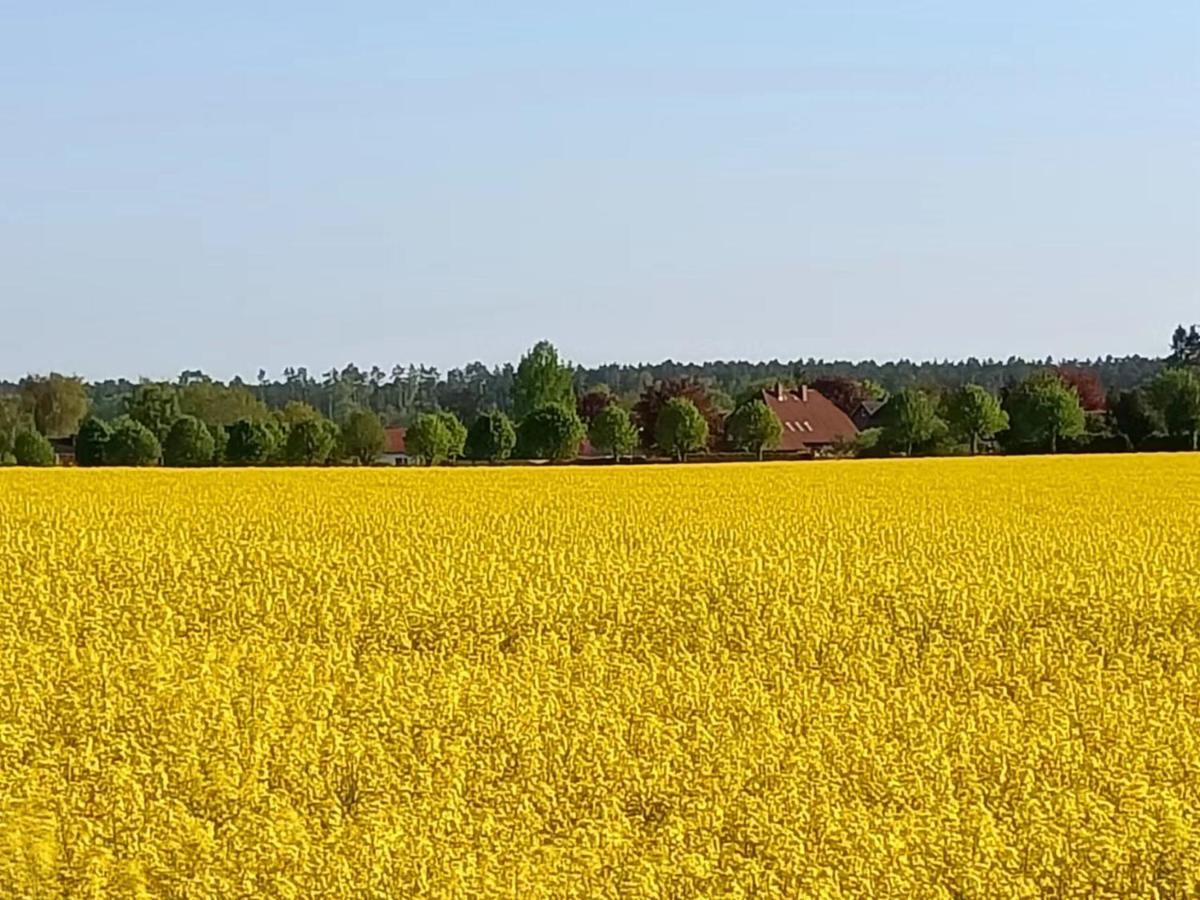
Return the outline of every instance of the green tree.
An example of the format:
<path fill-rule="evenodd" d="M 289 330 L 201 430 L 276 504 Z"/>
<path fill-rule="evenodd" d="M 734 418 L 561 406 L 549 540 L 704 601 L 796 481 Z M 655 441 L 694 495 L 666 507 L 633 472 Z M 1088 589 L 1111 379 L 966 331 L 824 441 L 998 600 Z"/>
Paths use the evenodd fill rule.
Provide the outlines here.
<path fill-rule="evenodd" d="M 107 445 L 111 435 L 111 429 L 107 423 L 97 418 L 87 418 L 80 426 L 75 442 L 75 452 L 76 462 L 81 466 L 101 466 L 106 463 Z"/>
<path fill-rule="evenodd" d="M 632 453 L 638 442 L 638 433 L 627 410 L 615 402 L 600 409 L 593 417 L 589 431 L 589 441 L 599 451 L 611 454 L 617 460 Z"/>
<path fill-rule="evenodd" d="M 533 410 L 521 422 L 517 430 L 517 451 L 522 458 L 560 460 L 574 458 L 577 454 L 585 433 L 584 427 L 573 408 L 556 403 L 550 403 Z"/>
<path fill-rule="evenodd" d="M 782 426 L 776 414 L 760 399 L 755 399 L 738 406 L 729 417 L 726 424 L 726 433 L 731 443 L 740 448 L 755 452 L 759 460 L 763 458 L 765 450 L 779 446 L 782 434 Z"/>
<path fill-rule="evenodd" d="M 48 438 L 63 438 L 73 436 L 87 413 L 89 403 L 86 387 L 80 378 L 52 373 L 48 376 L 28 376 L 20 381 L 19 388 L 25 409 L 32 416 L 36 429 Z"/>
<path fill-rule="evenodd" d="M 988 440 L 1008 428 L 1009 422 L 1008 414 L 1003 410 L 997 397 L 979 385 L 967 384 L 948 397 L 946 407 L 948 423 L 953 433 L 968 441 L 971 455 L 977 454 L 980 440 Z"/>
<path fill-rule="evenodd" d="M 945 426 L 937 414 L 934 402 L 927 393 L 916 388 L 906 388 L 891 398 L 885 408 L 883 440 L 892 447 L 903 448 L 906 455 L 912 455 L 914 448 L 933 439 Z"/>
<path fill-rule="evenodd" d="M 240 420 L 263 421 L 270 415 L 268 409 L 248 388 L 240 384 L 225 385 L 207 380 L 185 382 L 178 389 L 180 412 L 197 417 L 209 426 L 229 426 Z"/>
<path fill-rule="evenodd" d="M 408 455 L 428 466 L 432 466 L 445 460 L 449 454 L 453 438 L 445 420 L 440 413 L 425 413 L 418 416 L 405 432 L 405 447 Z"/>
<path fill-rule="evenodd" d="M 152 431 L 141 423 L 126 415 L 119 418 L 112 423 L 112 429 L 105 451 L 106 464 L 118 466 L 147 466 L 157 464 L 162 454 L 161 445 Z"/>
<path fill-rule="evenodd" d="M 277 450 L 277 431 L 264 421 L 240 420 L 227 428 L 228 439 L 225 447 L 224 458 L 227 463 L 236 466 L 255 466 L 265 464 Z"/>
<path fill-rule="evenodd" d="M 219 466 L 225 464 L 226 460 L 226 451 L 228 444 L 228 432 L 226 426 L 213 423 L 205 423 L 213 439 L 214 444 L 213 459 L 213 465 Z"/>
<path fill-rule="evenodd" d="M 1075 390 L 1065 384 L 1055 371 L 1042 370 L 1032 374 L 1010 391 L 1006 400 L 1012 437 L 1019 443 L 1048 447 L 1051 453 L 1057 452 L 1059 439 L 1077 437 L 1084 433 L 1086 424 L 1085 415 Z"/>
<path fill-rule="evenodd" d="M 169 430 L 163 446 L 163 461 L 165 465 L 175 467 L 196 467 L 213 465 L 215 441 L 208 427 L 198 418 L 186 414 L 176 419 Z"/>
<path fill-rule="evenodd" d="M 359 409 L 350 412 L 341 428 L 341 448 L 346 455 L 365 465 L 369 464 L 377 458 L 385 446 L 386 434 L 379 416 L 372 412 Z"/>
<path fill-rule="evenodd" d="M 512 387 L 513 410 L 516 417 L 521 420 L 534 411 L 550 404 L 558 404 L 574 409 L 573 374 L 569 367 L 561 363 L 556 348 L 548 341 L 541 341 L 522 357 L 515 374 Z"/>
<path fill-rule="evenodd" d="M 1149 385 L 1149 395 L 1152 403 L 1162 418 L 1168 432 L 1173 436 L 1187 438 L 1193 450 L 1200 448 L 1200 376 L 1195 369 L 1173 368 L 1161 371 Z"/>
<path fill-rule="evenodd" d="M 29 429 L 18 432 L 14 438 L 12 454 L 17 465 L 32 467 L 46 467 L 53 466 L 56 461 L 54 450 L 49 440 L 36 430 Z"/>
<path fill-rule="evenodd" d="M 697 451 L 706 446 L 709 434 L 708 425 L 700 411 L 692 401 L 684 397 L 673 397 L 667 401 L 658 414 L 655 431 L 656 444 L 662 452 L 670 454 L 678 461 L 685 461 L 689 453 Z"/>
<path fill-rule="evenodd" d="M 1143 389 L 1132 389 L 1111 394 L 1107 402 L 1111 427 L 1118 433 L 1124 435 L 1135 449 L 1154 433 L 1165 427 L 1159 415 Z"/>
<path fill-rule="evenodd" d="M 500 411 L 494 410 L 476 417 L 468 432 L 464 450 L 469 459 L 493 462 L 509 458 L 516 444 L 516 431 L 509 417 Z"/>
<path fill-rule="evenodd" d="M 325 418 L 310 404 L 300 401 L 293 400 L 286 403 L 279 413 L 279 418 L 283 424 L 290 428 L 302 422 L 313 421 L 321 421 Z"/>
<path fill-rule="evenodd" d="M 336 429 L 328 419 L 319 418 L 304 418 L 292 425 L 288 430 L 286 442 L 285 459 L 289 464 L 307 466 L 322 465 L 328 461 L 333 452 L 337 438 Z"/>
<path fill-rule="evenodd" d="M 436 413 L 444 425 L 449 436 L 449 442 L 446 453 L 447 458 L 453 460 L 461 458 L 464 454 L 467 435 L 467 429 L 453 412 L 446 411 Z"/>
<path fill-rule="evenodd" d="M 159 382 L 144 382 L 136 386 L 126 402 L 126 412 L 131 418 L 147 427 L 161 443 L 165 443 L 168 434 L 173 424 L 181 416 L 181 408 L 177 391 L 173 385 Z"/>
<path fill-rule="evenodd" d="M 0 396 L 0 455 L 11 455 L 16 434 L 23 430 L 36 428 L 33 419 L 23 406 L 21 396 L 17 394 L 5 394 Z"/>

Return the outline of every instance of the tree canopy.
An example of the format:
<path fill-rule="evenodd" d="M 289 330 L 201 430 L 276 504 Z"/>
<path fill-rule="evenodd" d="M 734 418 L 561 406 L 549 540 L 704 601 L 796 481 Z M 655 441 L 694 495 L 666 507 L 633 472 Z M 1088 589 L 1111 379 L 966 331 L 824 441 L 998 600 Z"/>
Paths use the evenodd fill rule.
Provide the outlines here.
<path fill-rule="evenodd" d="M 157 464 L 162 454 L 161 445 L 152 431 L 126 414 L 113 422 L 110 436 L 105 447 L 105 463 L 109 465 L 122 466 L 147 466 Z"/>
<path fill-rule="evenodd" d="M 980 440 L 988 440 L 1008 428 L 1009 418 L 996 397 L 979 385 L 966 385 L 946 398 L 947 423 L 954 434 L 968 442 L 971 455 L 977 454 Z"/>
<path fill-rule="evenodd" d="M 522 458 L 558 460 L 569 459 L 577 455 L 586 430 L 573 409 L 557 403 L 550 403 L 535 409 L 522 419 L 517 430 L 517 452 Z"/>
<path fill-rule="evenodd" d="M 181 416 L 181 406 L 176 388 L 171 384 L 155 382 L 144 382 L 136 386 L 126 402 L 126 412 L 131 418 L 147 427 L 164 446 L 171 427 Z"/>
<path fill-rule="evenodd" d="M 633 409 L 633 419 L 641 434 L 643 446 L 649 450 L 657 444 L 658 418 L 661 412 L 672 399 L 679 398 L 688 400 L 697 410 L 706 423 L 706 444 L 722 432 L 724 416 L 723 411 L 706 385 L 693 379 L 672 379 L 657 382 L 645 387 Z"/>
<path fill-rule="evenodd" d="M 677 396 L 668 400 L 659 411 L 656 421 L 656 444 L 661 451 L 670 455 L 679 461 L 684 461 L 689 454 L 702 449 L 708 444 L 709 430 L 706 420 L 693 401 L 683 396 Z"/>
<path fill-rule="evenodd" d="M 318 415 L 314 417 L 305 417 L 298 420 L 288 428 L 284 456 L 289 465 L 306 466 L 322 465 L 329 460 L 334 451 L 338 436 L 336 425 Z"/>
<path fill-rule="evenodd" d="M 592 419 L 589 431 L 589 441 L 596 450 L 612 455 L 616 459 L 630 455 L 638 444 L 638 434 L 629 414 L 623 407 L 615 404 L 608 404 L 599 410 Z"/>
<path fill-rule="evenodd" d="M 520 419 L 541 407 L 552 404 L 566 405 L 574 410 L 575 404 L 572 369 L 560 362 L 557 350 L 551 342 L 543 340 L 539 342 L 524 355 L 517 367 L 512 386 L 512 403 L 515 416 Z"/>
<path fill-rule="evenodd" d="M 1057 452 L 1059 439 L 1083 435 L 1085 428 L 1085 415 L 1075 390 L 1064 383 L 1056 371 L 1043 370 L 1033 374 L 1007 393 L 1005 406 L 1010 419 L 1010 432 L 1016 443 L 1046 449 L 1052 453 Z"/>
<path fill-rule="evenodd" d="M 14 438 L 12 454 L 17 465 L 31 467 L 46 467 L 53 466 L 56 460 L 53 448 L 49 440 L 35 429 L 25 429 L 18 432 Z"/>
<path fill-rule="evenodd" d="M 453 438 L 446 422 L 441 415 L 433 413 L 423 413 L 408 428 L 405 435 L 405 448 L 408 456 L 428 466 L 433 466 L 445 460 L 449 455 Z"/>
<path fill-rule="evenodd" d="M 726 432 L 729 442 L 736 447 L 756 453 L 759 459 L 763 459 L 764 451 L 779 446 L 783 429 L 778 417 L 770 407 L 760 399 L 754 399 L 740 405 L 729 417 L 726 424 Z"/>
<path fill-rule="evenodd" d="M 28 376 L 19 383 L 19 389 L 25 410 L 32 416 L 37 431 L 49 438 L 65 438 L 75 434 L 89 407 L 88 389 L 79 377 L 52 373 L 47 376 Z"/>
<path fill-rule="evenodd" d="M 383 450 L 386 439 L 384 427 L 377 414 L 362 409 L 352 411 L 347 417 L 341 428 L 341 445 L 344 453 L 364 465 L 371 464 Z"/>
<path fill-rule="evenodd" d="M 176 419 L 169 429 L 163 447 L 163 465 L 174 467 L 196 467 L 212 465 L 215 447 L 215 441 L 207 426 L 199 419 L 193 416 L 184 415 Z"/>
<path fill-rule="evenodd" d="M 916 448 L 934 439 L 946 426 L 938 415 L 935 403 L 926 391 L 915 388 L 906 388 L 890 398 L 884 410 L 882 439 L 889 446 L 911 456 Z"/>
<path fill-rule="evenodd" d="M 1151 401 L 1170 435 L 1187 438 L 1193 451 L 1200 446 L 1200 372 L 1190 368 L 1172 368 L 1163 371 L 1153 380 L 1148 390 Z"/>
<path fill-rule="evenodd" d="M 495 462 L 508 458 L 512 453 L 516 445 L 516 430 L 508 416 L 497 409 L 477 417 L 469 429 L 464 449 L 467 457 L 474 460 Z"/>

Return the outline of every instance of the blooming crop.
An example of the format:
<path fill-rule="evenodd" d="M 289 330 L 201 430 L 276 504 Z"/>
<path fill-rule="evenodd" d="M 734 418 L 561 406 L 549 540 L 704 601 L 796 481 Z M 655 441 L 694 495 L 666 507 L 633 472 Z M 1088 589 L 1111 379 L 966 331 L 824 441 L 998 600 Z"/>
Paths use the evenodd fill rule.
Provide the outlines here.
<path fill-rule="evenodd" d="M 740 465 L 409 470 L 0 471 L 0 894 L 7 896 L 862 896 L 885 897 L 1187 896 L 1200 886 L 1200 456 L 1133 456 Z"/>

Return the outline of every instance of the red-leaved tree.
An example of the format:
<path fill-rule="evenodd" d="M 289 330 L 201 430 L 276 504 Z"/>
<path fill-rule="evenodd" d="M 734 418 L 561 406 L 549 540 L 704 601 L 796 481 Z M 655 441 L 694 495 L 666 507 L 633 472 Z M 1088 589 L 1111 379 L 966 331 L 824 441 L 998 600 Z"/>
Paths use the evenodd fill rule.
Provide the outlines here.
<path fill-rule="evenodd" d="M 1095 369 L 1073 366 L 1057 367 L 1057 373 L 1061 381 L 1069 387 L 1074 388 L 1079 398 L 1080 404 L 1085 411 L 1092 412 L 1103 411 L 1107 409 L 1107 396 L 1105 390 Z"/>
<path fill-rule="evenodd" d="M 810 381 L 808 386 L 818 392 L 849 416 L 852 416 L 862 402 L 873 398 L 872 392 L 860 382 L 851 378 L 840 376 L 821 376 Z"/>
<path fill-rule="evenodd" d="M 606 408 L 616 402 L 616 398 L 604 385 L 592 388 L 577 399 L 577 414 L 584 423 L 589 425 L 598 414 Z"/>
<path fill-rule="evenodd" d="M 643 447 L 649 449 L 654 446 L 656 426 L 659 414 L 668 401 L 676 397 L 686 398 L 694 404 L 708 424 L 709 446 L 714 447 L 724 432 L 723 424 L 724 414 L 719 410 L 705 385 L 693 379 L 667 379 L 646 387 L 633 408 L 633 419 L 640 432 Z"/>

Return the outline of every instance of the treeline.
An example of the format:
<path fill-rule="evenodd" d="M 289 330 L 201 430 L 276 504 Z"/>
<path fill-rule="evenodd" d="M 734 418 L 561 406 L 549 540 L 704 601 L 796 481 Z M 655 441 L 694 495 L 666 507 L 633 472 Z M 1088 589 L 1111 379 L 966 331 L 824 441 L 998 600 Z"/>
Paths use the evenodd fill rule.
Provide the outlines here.
<path fill-rule="evenodd" d="M 420 413 L 447 410 L 466 422 L 493 408 L 511 415 L 516 364 L 489 367 L 477 361 L 445 372 L 426 366 L 359 367 L 353 364 L 318 374 L 301 367 L 288 367 L 273 377 L 261 369 L 254 381 L 236 378 L 225 385 L 196 370 L 183 371 L 173 383 L 178 387 L 201 385 L 230 388 L 234 392 L 212 402 L 244 403 L 247 397 L 262 403 L 269 410 L 280 410 L 291 401 L 307 403 L 329 419 L 340 422 L 355 407 L 377 412 L 387 425 L 410 425 Z M 703 383 L 718 403 L 728 407 L 749 388 L 758 384 L 811 382 L 820 377 L 834 377 L 872 384 L 891 394 L 912 386 L 942 393 L 975 383 L 994 393 L 1056 363 L 1015 358 L 1002 361 L 973 359 L 939 362 L 859 362 L 801 359 L 785 362 L 716 361 L 696 364 L 667 361 L 652 365 L 570 366 L 572 385 L 579 396 L 598 386 L 605 386 L 624 406 L 631 407 L 647 387 L 659 382 L 687 380 Z M 1138 356 L 1110 357 L 1061 361 L 1056 365 L 1093 371 L 1109 390 L 1125 390 L 1147 383 L 1163 366 L 1164 360 Z M 117 418 L 140 381 L 121 379 L 89 383 L 85 387 L 92 414 L 105 420 Z M 0 382 L 0 394 L 17 391 L 19 384 Z"/>
<path fill-rule="evenodd" d="M 429 367 L 343 368 L 312 379 L 304 368 L 286 370 L 278 381 L 261 371 L 256 383 L 219 382 L 198 371 L 184 371 L 174 382 L 109 381 L 91 384 L 63 375 L 33 376 L 0 387 L 0 463 L 38 465 L 54 462 L 53 439 L 71 438 L 80 465 L 316 465 L 338 462 L 370 463 L 383 451 L 386 425 L 405 425 L 408 456 L 428 464 L 462 458 L 496 462 L 507 458 L 564 459 L 577 455 L 586 436 L 595 450 L 618 458 L 638 452 L 682 459 L 697 451 L 741 450 L 762 456 L 779 443 L 782 426 L 761 398 L 762 388 L 779 384 L 813 386 L 851 416 L 860 417 L 869 403 L 871 414 L 857 440 L 827 450 L 850 455 L 977 453 L 982 449 L 1012 452 L 1195 448 L 1200 430 L 1200 332 L 1179 326 L 1164 359 L 1129 357 L 1067 363 L 977 360 L 937 363 L 744 362 L 583 368 L 564 363 L 551 343 L 539 342 L 516 364 L 489 369 L 478 362 L 442 375 Z"/>

